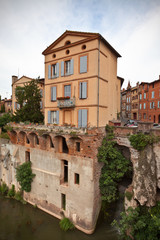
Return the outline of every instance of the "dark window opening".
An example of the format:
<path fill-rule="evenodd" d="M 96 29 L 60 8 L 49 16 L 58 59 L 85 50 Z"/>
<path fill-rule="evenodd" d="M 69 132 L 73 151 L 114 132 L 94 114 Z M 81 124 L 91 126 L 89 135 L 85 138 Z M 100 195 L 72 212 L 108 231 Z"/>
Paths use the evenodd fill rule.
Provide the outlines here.
<path fill-rule="evenodd" d="M 25 160 L 26 162 L 30 161 L 30 153 L 31 152 L 27 151 L 25 153 Z"/>
<path fill-rule="evenodd" d="M 50 147 L 53 148 L 54 148 L 54 145 L 52 139 L 50 139 Z"/>
<path fill-rule="evenodd" d="M 80 152 L 80 142 L 76 142 L 76 151 L 79 152 Z"/>
<path fill-rule="evenodd" d="M 64 138 L 62 138 L 62 149 L 63 153 L 68 153 L 69 152 L 68 147 L 66 143 L 66 139 Z"/>
<path fill-rule="evenodd" d="M 68 181 L 68 161 L 64 160 L 64 182 L 67 183 Z"/>
<path fill-rule="evenodd" d="M 65 194 L 61 194 L 61 205 L 62 209 L 64 209 L 65 211 L 66 207 L 66 195 Z"/>
<path fill-rule="evenodd" d="M 72 44 L 71 43 L 70 41 L 66 41 L 65 44 L 66 45 Z"/>
<path fill-rule="evenodd" d="M 26 137 L 26 143 L 29 144 L 30 142 L 27 136 Z"/>
<path fill-rule="evenodd" d="M 53 58 L 56 58 L 56 54 L 53 54 Z"/>
<path fill-rule="evenodd" d="M 82 48 L 82 50 L 86 49 L 86 45 L 83 45 Z"/>
<path fill-rule="evenodd" d="M 35 144 L 38 145 L 39 145 L 39 140 L 37 136 L 35 136 Z"/>
<path fill-rule="evenodd" d="M 79 174 L 75 173 L 75 184 L 79 184 L 80 182 L 80 178 Z"/>
<path fill-rule="evenodd" d="M 69 54 L 71 52 L 68 50 L 66 50 L 66 54 Z"/>

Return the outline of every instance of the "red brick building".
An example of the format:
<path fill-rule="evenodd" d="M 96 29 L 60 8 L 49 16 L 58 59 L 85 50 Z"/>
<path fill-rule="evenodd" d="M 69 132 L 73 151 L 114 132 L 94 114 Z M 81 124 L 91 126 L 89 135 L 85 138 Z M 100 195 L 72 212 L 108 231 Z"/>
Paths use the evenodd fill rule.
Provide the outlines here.
<path fill-rule="evenodd" d="M 159 79 L 154 81 L 150 83 L 143 82 L 140 84 L 139 95 L 139 120 L 144 121 L 150 121 L 156 123 L 160 123 L 160 77 L 159 75 Z"/>

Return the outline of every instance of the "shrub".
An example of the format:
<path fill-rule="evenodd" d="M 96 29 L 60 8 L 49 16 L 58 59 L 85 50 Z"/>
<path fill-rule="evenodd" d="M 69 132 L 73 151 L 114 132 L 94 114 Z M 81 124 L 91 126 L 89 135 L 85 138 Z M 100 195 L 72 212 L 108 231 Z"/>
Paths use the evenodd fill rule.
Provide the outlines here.
<path fill-rule="evenodd" d="M 14 198 L 18 201 L 22 201 L 23 199 L 22 195 L 22 191 L 17 191 L 15 194 Z"/>
<path fill-rule="evenodd" d="M 130 200 L 131 202 L 131 200 L 133 197 L 133 193 L 128 191 L 127 192 L 126 190 L 125 195 L 129 202 Z"/>
<path fill-rule="evenodd" d="M 134 148 L 140 151 L 140 150 L 144 150 L 144 149 L 148 144 L 152 144 L 156 142 L 158 142 L 159 138 L 153 135 L 146 135 L 142 133 L 138 133 L 138 134 L 131 135 L 129 138 L 130 141 L 132 146 L 134 147 L 132 148 Z"/>
<path fill-rule="evenodd" d="M 63 218 L 60 222 L 59 225 L 60 223 L 60 228 L 64 231 L 66 231 L 71 230 L 75 228 L 74 224 L 67 218 Z"/>
<path fill-rule="evenodd" d="M 15 195 L 15 186 L 13 184 L 11 189 L 9 189 L 7 196 L 10 197 L 14 197 Z"/>
<path fill-rule="evenodd" d="M 4 196 L 6 196 L 8 192 L 8 185 L 7 187 L 6 183 L 3 182 L 0 187 L 0 193 Z"/>
<path fill-rule="evenodd" d="M 27 191 L 25 192 L 30 192 L 31 190 L 31 184 L 33 180 L 33 179 L 35 176 L 36 175 L 32 173 L 31 164 L 31 162 L 26 162 L 21 165 L 17 167 L 16 172 L 16 178 L 19 183 L 20 183 L 22 190 Z"/>

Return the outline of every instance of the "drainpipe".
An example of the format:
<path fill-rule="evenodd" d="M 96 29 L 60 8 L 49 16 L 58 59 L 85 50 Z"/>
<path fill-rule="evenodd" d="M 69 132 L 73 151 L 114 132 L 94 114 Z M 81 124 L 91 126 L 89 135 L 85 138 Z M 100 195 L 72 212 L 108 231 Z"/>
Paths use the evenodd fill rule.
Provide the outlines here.
<path fill-rule="evenodd" d="M 97 102 L 97 127 L 99 127 L 99 82 L 100 68 L 100 39 L 99 37 L 98 48 L 98 86 L 97 87 L 98 91 Z"/>

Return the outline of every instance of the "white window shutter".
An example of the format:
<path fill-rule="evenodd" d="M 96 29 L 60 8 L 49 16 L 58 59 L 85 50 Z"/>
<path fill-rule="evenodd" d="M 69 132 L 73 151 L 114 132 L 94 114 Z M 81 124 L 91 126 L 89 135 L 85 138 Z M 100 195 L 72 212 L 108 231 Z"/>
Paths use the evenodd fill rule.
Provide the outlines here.
<path fill-rule="evenodd" d="M 82 97 L 83 99 L 87 98 L 87 82 L 83 82 L 82 85 L 83 86 L 82 89 Z"/>
<path fill-rule="evenodd" d="M 59 124 L 59 111 L 57 111 L 57 117 L 56 115 L 57 119 L 57 124 Z"/>
<path fill-rule="evenodd" d="M 64 61 L 62 61 L 61 64 L 61 76 L 64 76 Z"/>
<path fill-rule="evenodd" d="M 87 127 L 87 109 L 82 109 L 82 127 Z"/>
<path fill-rule="evenodd" d="M 51 123 L 51 111 L 48 111 L 48 123 Z"/>
<path fill-rule="evenodd" d="M 56 101 L 56 86 L 52 87 L 51 88 L 51 101 Z"/>
<path fill-rule="evenodd" d="M 56 76 L 59 77 L 59 63 L 56 63 L 56 68 L 57 72 Z"/>
<path fill-rule="evenodd" d="M 74 74 L 74 59 L 69 60 L 71 61 L 71 65 L 70 74 Z"/>
<path fill-rule="evenodd" d="M 80 73 L 86 73 L 87 71 L 87 56 L 84 56 L 80 57 Z"/>
<path fill-rule="evenodd" d="M 51 79 L 51 65 L 48 65 L 48 79 Z"/>
<path fill-rule="evenodd" d="M 82 127 L 82 111 L 81 108 L 78 112 L 78 127 Z"/>

